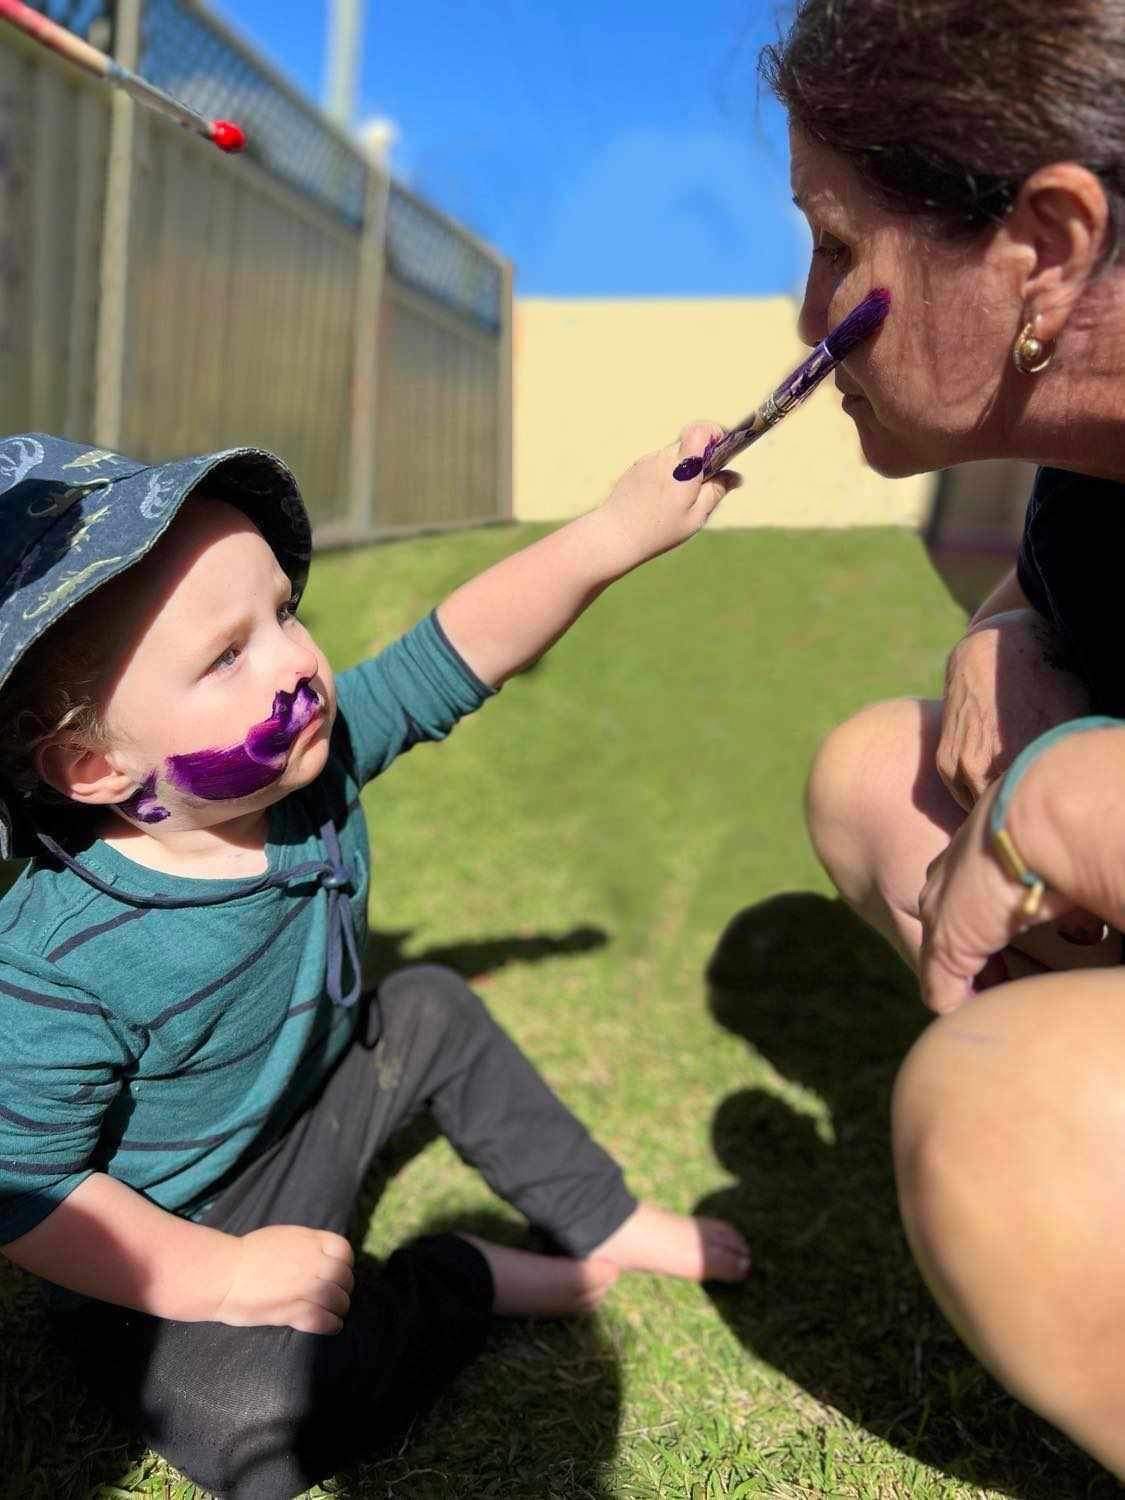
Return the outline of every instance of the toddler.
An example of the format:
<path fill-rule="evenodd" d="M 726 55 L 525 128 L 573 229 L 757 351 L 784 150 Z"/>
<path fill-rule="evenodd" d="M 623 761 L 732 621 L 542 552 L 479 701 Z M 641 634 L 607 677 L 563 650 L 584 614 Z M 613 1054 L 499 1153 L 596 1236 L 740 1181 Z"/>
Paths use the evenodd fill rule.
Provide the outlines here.
<path fill-rule="evenodd" d="M 100 1394 L 171 1463 L 214 1494 L 252 1500 L 292 1496 L 398 1434 L 478 1351 L 491 1316 L 568 1316 L 594 1306 L 624 1268 L 736 1282 L 748 1273 L 747 1246 L 733 1227 L 636 1202 L 616 1164 L 556 1097 L 457 974 L 430 965 L 404 969 L 367 995 L 360 976 L 371 864 L 360 789 L 419 741 L 440 740 L 512 675 L 540 657 L 608 583 L 696 532 L 736 477 L 676 482 L 671 470 L 717 431 L 697 423 L 675 444 L 634 464 L 602 505 L 469 581 L 392 646 L 337 678 L 297 613 L 310 562 L 310 525 L 293 476 L 276 457 L 248 448 L 154 466 L 35 433 L 0 441 L 0 768 L 5 852 L 34 855 L 0 904 L 0 1242 L 10 1260 L 52 1283 L 59 1334 Z M 454 1233 L 421 1237 L 358 1278 L 346 1234 L 362 1180 L 392 1132 L 422 1108 L 493 1189 L 550 1237 L 561 1254 L 537 1254 Z"/>

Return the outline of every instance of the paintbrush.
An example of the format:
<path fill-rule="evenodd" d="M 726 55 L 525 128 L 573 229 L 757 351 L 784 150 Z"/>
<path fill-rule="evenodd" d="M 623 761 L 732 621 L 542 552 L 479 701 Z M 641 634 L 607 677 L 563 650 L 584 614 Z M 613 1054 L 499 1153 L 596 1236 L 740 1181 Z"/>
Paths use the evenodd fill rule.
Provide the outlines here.
<path fill-rule="evenodd" d="M 891 298 L 888 290 L 879 288 L 871 291 L 815 348 L 809 357 L 780 384 L 753 413 L 722 436 L 711 440 L 702 454 L 686 458 L 674 469 L 674 477 L 681 480 L 712 477 L 735 457 L 758 440 L 807 397 L 842 360 L 879 328 L 889 312 Z"/>
<path fill-rule="evenodd" d="M 138 101 L 202 136 L 225 152 L 239 152 L 245 147 L 245 134 L 238 125 L 226 120 L 211 120 L 155 86 L 79 37 L 19 0 L 0 0 L 0 19 L 6 20 L 26 35 L 49 48 L 94 76 L 123 89 Z"/>

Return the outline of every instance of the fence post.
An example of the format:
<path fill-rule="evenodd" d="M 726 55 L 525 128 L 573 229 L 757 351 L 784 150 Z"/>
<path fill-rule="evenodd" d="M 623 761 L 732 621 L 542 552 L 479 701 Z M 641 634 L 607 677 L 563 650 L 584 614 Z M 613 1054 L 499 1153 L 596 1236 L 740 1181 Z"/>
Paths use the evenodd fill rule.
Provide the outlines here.
<path fill-rule="evenodd" d="M 497 388 L 498 415 L 497 428 L 497 510 L 500 519 L 515 520 L 513 464 L 514 428 L 514 269 L 511 260 L 501 262 L 499 361 Z"/>
<path fill-rule="evenodd" d="M 350 461 L 349 472 L 351 525 L 359 536 L 370 537 L 376 527 L 376 478 L 378 439 L 378 374 L 380 359 L 381 316 L 390 179 L 386 167 L 373 151 L 366 151 L 366 185 L 363 226 L 358 260 L 350 428 Z"/>
<path fill-rule="evenodd" d="M 115 448 L 121 445 L 128 315 L 130 227 L 135 157 L 135 103 L 122 89 L 111 89 L 110 122 L 100 264 L 94 407 L 94 440 L 103 447 Z M 123 65 L 135 71 L 139 60 L 141 20 L 144 0 L 116 0 L 113 55 Z"/>

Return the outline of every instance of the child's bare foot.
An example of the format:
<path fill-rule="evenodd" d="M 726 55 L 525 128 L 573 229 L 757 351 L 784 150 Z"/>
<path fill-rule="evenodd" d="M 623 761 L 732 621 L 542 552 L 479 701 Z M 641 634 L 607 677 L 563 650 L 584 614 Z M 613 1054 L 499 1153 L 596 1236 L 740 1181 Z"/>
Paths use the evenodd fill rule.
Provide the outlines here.
<path fill-rule="evenodd" d="M 627 1220 L 591 1253 L 600 1259 L 611 1261 L 623 1269 L 645 1270 L 699 1281 L 714 1280 L 732 1282 L 744 1280 L 751 1270 L 749 1248 L 741 1233 L 723 1220 L 678 1214 L 643 1201 Z"/>
<path fill-rule="evenodd" d="M 494 1244 L 471 1234 L 463 1234 L 485 1257 L 491 1269 L 495 1288 L 493 1311 L 499 1316 L 557 1318 L 589 1312 L 600 1302 L 619 1276 L 619 1266 L 610 1260 L 592 1256 L 583 1260 L 539 1254 Z"/>

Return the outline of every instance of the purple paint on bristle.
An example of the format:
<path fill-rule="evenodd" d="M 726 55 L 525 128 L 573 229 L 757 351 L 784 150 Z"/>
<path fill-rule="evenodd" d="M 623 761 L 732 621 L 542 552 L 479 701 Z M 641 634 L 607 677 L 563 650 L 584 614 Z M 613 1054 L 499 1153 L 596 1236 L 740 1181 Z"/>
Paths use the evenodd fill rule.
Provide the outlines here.
<path fill-rule="evenodd" d="M 203 800 L 231 800 L 251 795 L 277 780 L 284 771 L 289 751 L 297 737 L 323 708 L 319 696 L 304 678 L 291 695 L 280 691 L 275 697 L 270 718 L 251 728 L 241 744 L 221 749 L 210 749 L 169 757 L 165 764 L 165 772 L 169 780 L 180 789 Z"/>
<path fill-rule="evenodd" d="M 866 295 L 851 313 L 827 335 L 822 344 L 836 362 L 842 361 L 857 346 L 872 335 L 881 325 L 889 313 L 891 302 L 891 293 L 886 288 L 876 288 Z"/>
<path fill-rule="evenodd" d="M 157 772 L 153 771 L 128 799 L 117 805 L 118 810 L 134 820 L 147 824 L 159 823 L 170 816 L 169 810 L 156 799 Z"/>

